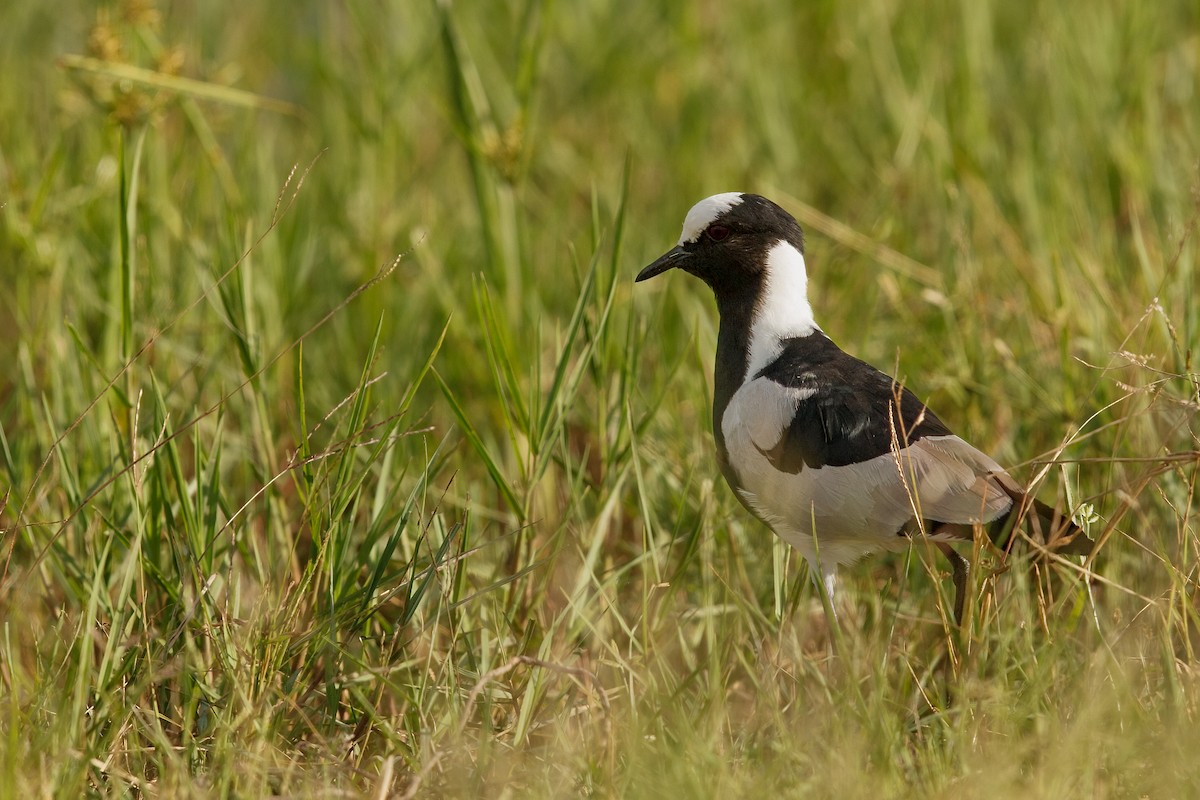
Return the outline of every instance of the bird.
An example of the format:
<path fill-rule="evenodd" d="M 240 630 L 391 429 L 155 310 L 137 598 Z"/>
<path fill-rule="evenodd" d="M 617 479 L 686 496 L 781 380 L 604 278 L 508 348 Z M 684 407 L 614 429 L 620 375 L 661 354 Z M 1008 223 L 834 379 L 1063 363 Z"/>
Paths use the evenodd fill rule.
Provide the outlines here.
<path fill-rule="evenodd" d="M 970 563 L 951 544 L 972 540 L 977 527 L 998 541 L 1027 518 L 1044 546 L 1062 553 L 1087 554 L 1092 544 L 1070 518 L 1032 496 L 993 459 L 958 436 L 904 384 L 839 348 L 817 323 L 809 300 L 804 231 L 792 215 L 771 200 L 753 193 L 725 192 L 702 199 L 688 211 L 678 243 L 638 273 L 636 283 L 678 268 L 702 280 L 713 291 L 719 316 L 713 386 L 713 430 L 718 468 L 742 505 L 803 556 L 834 617 L 838 567 L 877 552 L 904 550 L 917 535 L 929 538 L 950 561 L 955 589 L 954 618 L 962 626 Z"/>

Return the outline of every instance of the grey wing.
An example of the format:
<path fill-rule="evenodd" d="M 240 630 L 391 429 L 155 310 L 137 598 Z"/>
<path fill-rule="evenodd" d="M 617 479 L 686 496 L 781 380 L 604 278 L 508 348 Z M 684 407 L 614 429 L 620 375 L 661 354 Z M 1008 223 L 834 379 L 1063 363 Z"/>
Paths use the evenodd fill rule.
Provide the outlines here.
<path fill-rule="evenodd" d="M 991 522 L 1010 510 L 1013 503 L 1011 491 L 1019 488 L 998 463 L 957 436 L 951 435 L 924 438 L 888 457 L 893 459 L 897 468 L 897 481 L 918 518 L 945 523 L 970 524 Z"/>

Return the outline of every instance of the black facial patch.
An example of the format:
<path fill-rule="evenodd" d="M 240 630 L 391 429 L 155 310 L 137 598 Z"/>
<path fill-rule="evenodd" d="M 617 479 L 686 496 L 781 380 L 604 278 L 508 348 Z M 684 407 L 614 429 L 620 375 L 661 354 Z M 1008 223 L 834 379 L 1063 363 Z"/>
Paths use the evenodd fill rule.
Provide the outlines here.
<path fill-rule="evenodd" d="M 803 254 L 804 250 L 804 237 L 802 229 L 791 215 L 775 203 L 759 195 L 753 194 L 742 194 L 742 202 L 732 207 L 717 219 L 720 224 L 730 229 L 732 233 L 761 239 L 765 246 L 764 251 L 781 239 L 787 241 Z"/>
<path fill-rule="evenodd" d="M 786 241 L 800 252 L 804 253 L 804 238 L 802 230 L 794 218 L 776 204 L 758 195 L 742 194 L 742 201 L 718 216 L 709 227 L 717 225 L 722 228 L 723 239 L 715 240 L 705 230 L 693 241 L 681 246 L 688 256 L 679 262 L 680 267 L 703 280 L 719 295 L 758 287 L 768 252 L 781 241 Z"/>

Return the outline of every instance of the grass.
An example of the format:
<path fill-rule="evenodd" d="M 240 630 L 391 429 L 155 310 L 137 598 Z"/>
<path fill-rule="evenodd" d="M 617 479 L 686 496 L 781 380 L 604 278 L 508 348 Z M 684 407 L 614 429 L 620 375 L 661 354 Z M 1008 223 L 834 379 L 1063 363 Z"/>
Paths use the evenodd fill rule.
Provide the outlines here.
<path fill-rule="evenodd" d="M 93 8 L 17 3 L 0 26 L 0 340 L 0 759 L 3 796 L 502 796 L 1181 797 L 1200 790 L 1197 559 L 1200 146 L 1200 21 L 1193 3 L 811 4 L 479 3 L 153 4 L 128 0 Z M 785 204 L 807 228 L 812 297 L 823 327 L 849 351 L 897 372 L 952 425 L 1054 501 L 1082 507 L 1098 553 L 1087 569 L 978 549 L 967 625 L 950 626 L 948 571 L 926 546 L 845 569 L 839 658 L 802 564 L 738 506 L 715 472 L 708 414 L 716 316 L 705 288 L 678 276 L 634 288 L 631 276 L 672 242 L 691 202 L 729 188 L 759 191 Z"/>

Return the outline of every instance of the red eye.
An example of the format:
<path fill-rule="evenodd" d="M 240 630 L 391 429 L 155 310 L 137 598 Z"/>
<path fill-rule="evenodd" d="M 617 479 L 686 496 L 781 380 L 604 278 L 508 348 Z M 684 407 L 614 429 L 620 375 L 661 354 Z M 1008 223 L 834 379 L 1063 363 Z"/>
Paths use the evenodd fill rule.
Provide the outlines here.
<path fill-rule="evenodd" d="M 725 240 L 731 233 L 730 228 L 724 225 L 717 224 L 713 224 L 706 229 L 706 234 L 709 239 L 715 242 L 719 242 Z"/>

